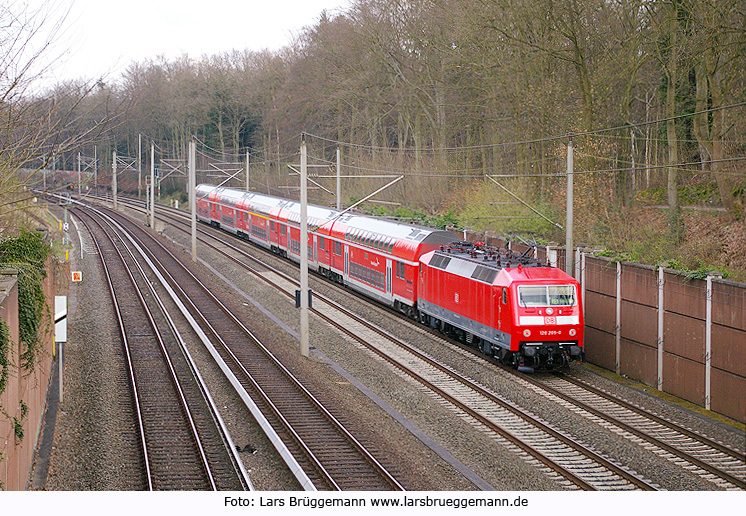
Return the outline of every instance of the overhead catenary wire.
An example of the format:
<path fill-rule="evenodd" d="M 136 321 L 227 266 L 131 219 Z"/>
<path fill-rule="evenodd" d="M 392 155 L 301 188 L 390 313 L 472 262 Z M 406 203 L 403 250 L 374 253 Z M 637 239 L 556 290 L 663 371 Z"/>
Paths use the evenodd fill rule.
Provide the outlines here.
<path fill-rule="evenodd" d="M 450 147 L 409 148 L 397 147 L 373 146 L 339 141 L 305 132 L 307 138 L 313 138 L 341 146 L 374 150 L 385 150 L 395 152 L 440 152 L 474 150 L 501 147 L 507 147 L 553 141 L 562 141 L 567 139 L 569 134 L 558 135 L 519 141 L 507 142 L 501 142 L 472 146 Z M 626 129 L 642 127 L 695 116 L 712 113 L 723 110 L 746 106 L 746 101 L 707 109 L 643 122 L 630 123 L 601 129 L 572 132 L 573 137 L 579 137 L 599 134 Z"/>

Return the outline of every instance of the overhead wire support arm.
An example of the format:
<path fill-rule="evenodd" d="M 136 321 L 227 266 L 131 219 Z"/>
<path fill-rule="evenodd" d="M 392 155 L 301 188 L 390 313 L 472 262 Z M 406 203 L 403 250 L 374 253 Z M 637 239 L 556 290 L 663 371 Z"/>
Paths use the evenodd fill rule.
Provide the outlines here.
<path fill-rule="evenodd" d="M 326 222 L 327 224 L 335 220 L 344 215 L 344 214 L 370 199 L 382 191 L 396 183 L 404 178 L 403 174 L 392 181 L 388 183 L 374 192 L 365 197 L 347 208 L 343 210 L 333 218 Z"/>
<path fill-rule="evenodd" d="M 335 195 L 333 193 L 322 185 L 312 179 L 307 177 L 306 180 L 312 183 L 319 188 L 320 188 L 331 195 Z M 288 164 L 288 168 L 300 176 L 301 172 L 299 170 L 295 169 L 293 164 Z M 314 166 L 312 165 L 306 165 L 306 168 Z M 326 168 L 328 167 L 324 166 L 322 167 Z"/>
<path fill-rule="evenodd" d="M 539 216 L 559 229 L 563 229 L 562 225 L 553 221 L 541 213 L 523 200 L 501 184 L 491 176 L 485 176 L 501 188 L 513 198 Z"/>

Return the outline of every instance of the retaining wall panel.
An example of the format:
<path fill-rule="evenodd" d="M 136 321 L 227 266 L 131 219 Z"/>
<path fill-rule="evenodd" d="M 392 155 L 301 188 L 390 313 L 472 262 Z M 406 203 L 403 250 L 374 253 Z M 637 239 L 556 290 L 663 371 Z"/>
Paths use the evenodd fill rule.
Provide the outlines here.
<path fill-rule="evenodd" d="M 664 276 L 664 308 L 666 311 L 673 312 L 683 315 L 704 320 L 706 316 L 706 282 L 702 280 L 696 279 L 689 280 L 684 277 L 674 274 L 666 272 Z"/>
<path fill-rule="evenodd" d="M 616 297 L 616 263 L 596 257 L 586 257 L 586 290 L 600 293 L 612 297 Z"/>
<path fill-rule="evenodd" d="M 642 382 L 648 385 L 657 385 L 657 349 L 652 348 L 638 342 L 622 339 L 620 349 L 620 372 L 634 379 Z"/>
<path fill-rule="evenodd" d="M 746 423 L 746 377 L 735 375 L 717 368 L 713 368 L 711 375 L 711 410 L 718 412 L 734 419 L 742 423 Z"/>
<path fill-rule="evenodd" d="M 694 319 L 674 313 L 664 313 L 664 350 L 700 363 L 704 364 L 706 326 L 705 321 Z"/>
<path fill-rule="evenodd" d="M 604 295 L 597 292 L 587 291 L 585 301 L 585 325 L 613 334 L 616 326 L 615 315 L 615 310 L 616 302 L 615 298 Z"/>
<path fill-rule="evenodd" d="M 616 369 L 615 360 L 615 340 L 614 336 L 594 328 L 585 327 L 585 344 L 586 360 L 591 363 L 613 371 Z"/>
<path fill-rule="evenodd" d="M 705 369 L 704 365 L 673 354 L 664 352 L 663 361 L 663 369 L 664 391 L 703 407 L 704 397 L 704 385 Z"/>
<path fill-rule="evenodd" d="M 654 308 L 622 300 L 621 306 L 621 338 L 626 339 L 657 348 L 657 337 L 658 313 L 657 308 Z"/>
<path fill-rule="evenodd" d="M 741 284 L 737 284 L 720 280 L 713 280 L 712 313 L 714 323 L 731 327 L 746 332 L 746 288 Z"/>
<path fill-rule="evenodd" d="M 658 298 L 658 280 L 656 272 L 652 267 L 636 264 L 622 263 L 621 290 L 623 299 L 640 304 L 657 308 Z"/>
<path fill-rule="evenodd" d="M 712 366 L 741 376 L 746 378 L 746 338 L 743 332 L 729 327 L 717 325 L 713 325 L 712 330 Z M 746 391 L 744 391 L 744 397 L 746 397 Z"/>

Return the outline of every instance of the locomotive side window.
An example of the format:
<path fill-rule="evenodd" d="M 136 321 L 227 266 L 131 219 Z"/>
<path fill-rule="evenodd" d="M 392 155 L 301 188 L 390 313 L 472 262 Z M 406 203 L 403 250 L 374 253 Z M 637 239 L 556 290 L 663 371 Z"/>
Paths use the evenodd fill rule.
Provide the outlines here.
<path fill-rule="evenodd" d="M 507 290 L 508 289 L 504 288 L 502 290 L 502 303 L 505 305 L 507 305 L 508 301 L 508 295 Z"/>

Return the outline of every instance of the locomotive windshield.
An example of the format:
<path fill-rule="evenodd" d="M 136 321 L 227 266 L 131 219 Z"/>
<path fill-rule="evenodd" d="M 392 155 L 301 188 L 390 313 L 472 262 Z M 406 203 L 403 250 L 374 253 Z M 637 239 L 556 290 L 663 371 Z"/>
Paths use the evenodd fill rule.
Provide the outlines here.
<path fill-rule="evenodd" d="M 541 285 L 537 286 L 531 285 L 518 285 L 518 295 L 520 305 L 526 307 L 571 306 L 575 306 L 575 287 L 572 285 Z"/>

